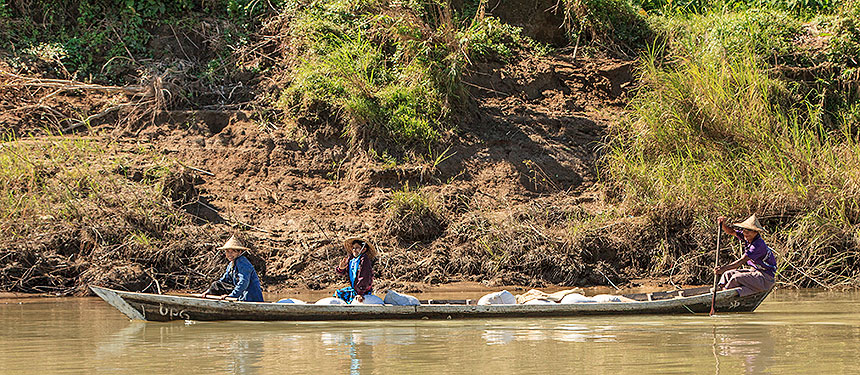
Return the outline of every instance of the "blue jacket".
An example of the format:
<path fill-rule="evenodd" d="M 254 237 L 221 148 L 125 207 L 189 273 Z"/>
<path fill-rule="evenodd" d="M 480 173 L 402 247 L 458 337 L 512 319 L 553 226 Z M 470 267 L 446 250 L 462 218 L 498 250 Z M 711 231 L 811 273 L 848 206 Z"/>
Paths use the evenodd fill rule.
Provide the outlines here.
<path fill-rule="evenodd" d="M 259 278 L 253 266 L 250 262 L 244 255 L 241 255 L 228 265 L 226 270 L 220 281 L 233 284 L 235 289 L 227 296 L 233 298 L 238 298 L 239 301 L 258 302 L 263 302 L 261 287 Z"/>

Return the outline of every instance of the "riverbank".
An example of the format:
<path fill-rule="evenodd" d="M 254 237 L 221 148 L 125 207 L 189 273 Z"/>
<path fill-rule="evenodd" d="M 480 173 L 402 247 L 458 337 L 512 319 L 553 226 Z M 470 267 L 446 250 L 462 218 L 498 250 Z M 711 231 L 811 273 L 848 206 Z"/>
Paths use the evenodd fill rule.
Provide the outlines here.
<path fill-rule="evenodd" d="M 330 289 L 341 281 L 334 273 L 344 238 L 363 235 L 377 245 L 381 255 L 376 267 L 377 284 L 410 293 L 431 286 L 470 281 L 492 288 L 503 285 L 553 286 L 631 285 L 638 278 L 658 278 L 670 284 L 708 284 L 712 278 L 716 216 L 740 221 L 755 211 L 769 233 L 764 236 L 779 257 L 782 286 L 848 288 L 860 286 L 858 179 L 858 64 L 857 1 L 808 8 L 741 6 L 680 10 L 677 5 L 609 0 L 547 3 L 539 9 L 517 2 L 451 4 L 370 2 L 288 1 L 280 7 L 203 7 L 185 2 L 134 2 L 112 13 L 100 3 L 81 0 L 60 8 L 38 1 L 51 23 L 15 1 L 0 3 L 0 73 L 0 123 L 4 132 L 0 155 L 0 290 L 86 295 L 88 284 L 147 292 L 199 289 L 223 270 L 225 260 L 215 247 L 236 233 L 252 248 L 250 253 L 266 288 Z M 740 257 L 738 245 L 725 240 L 720 259 Z M 81 39 L 97 44 L 82 49 Z M 102 22 L 92 14 L 112 15 Z"/>

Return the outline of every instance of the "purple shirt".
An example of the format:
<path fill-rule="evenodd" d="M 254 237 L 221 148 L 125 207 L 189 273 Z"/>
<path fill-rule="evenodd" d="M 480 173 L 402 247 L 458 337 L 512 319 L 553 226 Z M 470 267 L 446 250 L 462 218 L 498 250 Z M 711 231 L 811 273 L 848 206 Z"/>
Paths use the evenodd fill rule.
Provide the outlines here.
<path fill-rule="evenodd" d="M 748 265 L 765 274 L 774 277 L 776 270 L 776 262 L 774 254 L 765 243 L 760 235 L 757 235 L 752 242 L 747 242 L 740 230 L 736 230 L 736 235 L 746 247 L 745 253 L 750 259 L 747 263 Z"/>

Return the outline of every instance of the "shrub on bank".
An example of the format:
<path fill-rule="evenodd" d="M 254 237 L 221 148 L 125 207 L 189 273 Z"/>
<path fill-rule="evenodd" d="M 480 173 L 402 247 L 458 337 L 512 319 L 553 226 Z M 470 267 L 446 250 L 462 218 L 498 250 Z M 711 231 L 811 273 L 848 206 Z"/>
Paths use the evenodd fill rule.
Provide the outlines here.
<path fill-rule="evenodd" d="M 440 236 L 444 230 L 446 224 L 442 216 L 438 213 L 438 209 L 430 196 L 415 189 L 411 189 L 407 186 L 400 190 L 392 193 L 388 204 L 388 217 L 385 223 L 386 232 L 394 237 L 407 242 L 422 241 L 430 241 Z"/>
<path fill-rule="evenodd" d="M 643 15 L 627 0 L 564 0 L 565 26 L 573 41 L 578 42 L 583 37 L 582 42 L 596 42 L 610 49 L 619 49 L 625 53 L 633 53 L 650 43 L 655 35 Z"/>
<path fill-rule="evenodd" d="M 288 59 L 292 62 L 287 86 L 281 93 L 277 105 L 292 117 L 309 118 L 326 112 L 345 125 L 344 132 L 353 144 L 400 151 L 426 147 L 438 141 L 454 128 L 452 114 L 465 103 L 466 97 L 460 79 L 471 60 L 491 58 L 509 59 L 526 39 L 517 29 L 480 14 L 470 23 L 460 24 L 449 5 L 432 1 L 419 1 L 404 3 L 375 0 L 352 3 L 334 1 L 296 2 L 287 8 L 294 13 L 288 27 L 292 40 Z"/>

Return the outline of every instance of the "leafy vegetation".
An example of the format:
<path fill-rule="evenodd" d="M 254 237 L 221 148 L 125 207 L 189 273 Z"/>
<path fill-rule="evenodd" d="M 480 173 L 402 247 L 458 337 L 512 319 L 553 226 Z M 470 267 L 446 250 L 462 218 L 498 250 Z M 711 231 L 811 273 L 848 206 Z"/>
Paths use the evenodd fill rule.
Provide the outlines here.
<path fill-rule="evenodd" d="M 13 54 L 6 57 L 14 68 L 25 68 L 27 58 L 42 58 L 27 52 L 41 49 L 44 45 L 53 46 L 62 53 L 62 58 L 48 61 L 56 66 L 55 75 L 60 78 L 117 83 L 128 83 L 129 79 L 143 64 L 141 60 L 150 59 L 163 51 L 153 51 L 151 43 L 154 31 L 162 27 L 171 28 L 179 40 L 184 22 L 196 12 L 204 12 L 210 16 L 230 21 L 235 27 L 227 27 L 222 32 L 227 33 L 221 38 L 240 39 L 246 36 L 253 16 L 268 8 L 259 7 L 257 1 L 247 0 L 220 0 L 212 2 L 197 2 L 190 0 L 82 0 L 70 1 L 44 0 L 23 3 L 18 7 L 10 6 L 16 1 L 2 0 L 0 4 L 0 18 L 7 18 L 7 22 L 12 22 L 6 33 L 0 33 L 0 48 Z M 21 56 L 15 51 L 23 51 Z"/>

